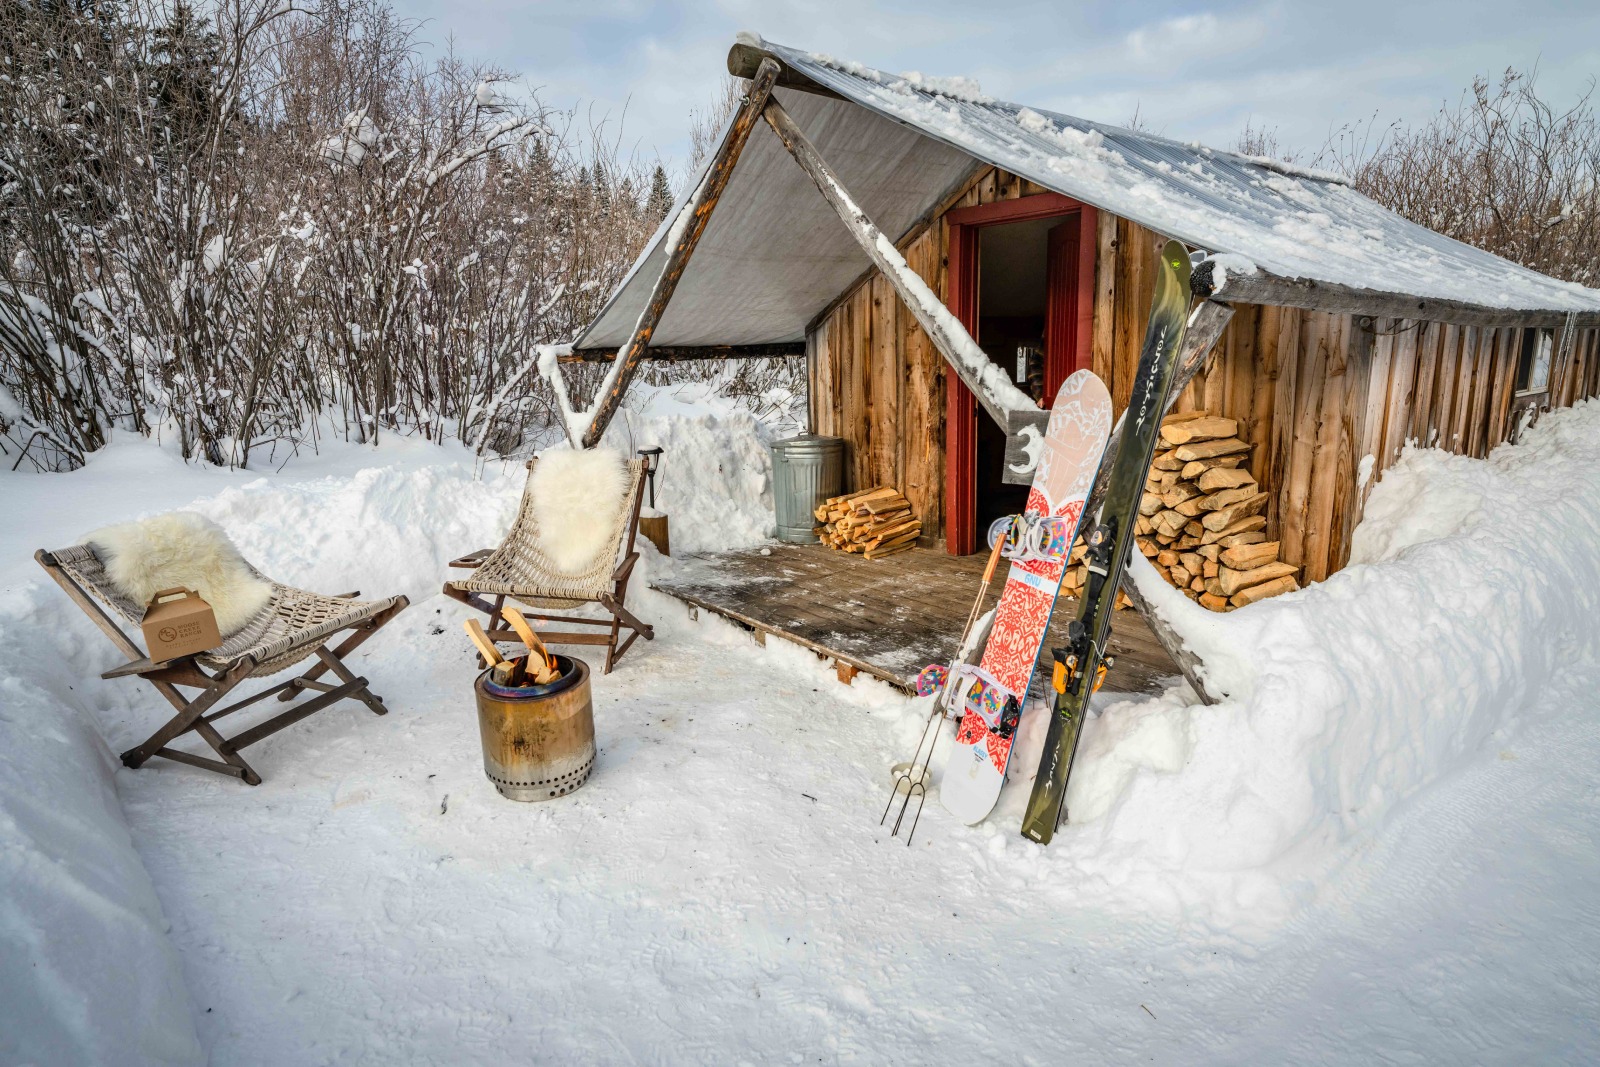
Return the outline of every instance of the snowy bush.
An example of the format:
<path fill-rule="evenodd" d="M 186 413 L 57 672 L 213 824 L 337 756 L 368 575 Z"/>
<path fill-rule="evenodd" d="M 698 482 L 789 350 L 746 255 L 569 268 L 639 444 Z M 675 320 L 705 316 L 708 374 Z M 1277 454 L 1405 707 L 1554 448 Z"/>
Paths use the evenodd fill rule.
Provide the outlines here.
<path fill-rule="evenodd" d="M 177 438 L 184 456 L 243 467 L 315 442 L 325 432 L 365 443 L 385 431 L 459 438 L 505 452 L 520 450 L 548 422 L 548 393 L 526 366 L 534 344 L 568 339 L 593 316 L 671 204 L 666 175 L 617 158 L 604 128 L 575 135 L 571 119 L 449 53 L 433 64 L 418 58 L 415 31 L 380 0 L 338 0 L 307 10 L 260 0 L 209 8 L 205 18 L 178 1 L 155 0 L 107 9 L 12 4 L 0 20 L 0 262 L 0 444 L 10 457 L 24 444 L 37 467 L 75 467 L 116 428 Z M 518 372 L 526 376 L 485 427 L 490 399 Z M 594 368 L 575 368 L 580 389 Z"/>

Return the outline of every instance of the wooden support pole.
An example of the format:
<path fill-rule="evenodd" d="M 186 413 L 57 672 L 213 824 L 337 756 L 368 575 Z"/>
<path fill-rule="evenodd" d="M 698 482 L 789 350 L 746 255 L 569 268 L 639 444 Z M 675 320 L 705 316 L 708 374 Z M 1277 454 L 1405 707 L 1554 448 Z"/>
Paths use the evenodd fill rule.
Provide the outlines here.
<path fill-rule="evenodd" d="M 960 357 L 961 350 L 981 351 L 953 315 L 935 310 L 944 307 L 934 292 L 909 267 L 894 245 L 852 199 L 835 174 L 778 101 L 769 99 L 763 115 L 800 167 L 809 175 L 826 201 L 832 206 L 856 241 L 892 287 L 928 338 L 992 417 L 1012 435 L 1024 425 L 1038 427 L 1046 416 L 1025 393 L 1015 387 L 997 365 L 994 374 L 982 374 Z"/>
<path fill-rule="evenodd" d="M 1377 318 L 1387 317 L 1489 327 L 1558 327 L 1571 322 L 1577 329 L 1600 325 L 1600 311 L 1521 310 L 1475 305 L 1459 301 L 1418 297 L 1357 288 L 1300 278 L 1288 279 L 1259 269 L 1254 274 L 1228 273 L 1223 284 L 1215 288 L 1215 296 L 1232 302 L 1300 308 L 1338 314 L 1346 313 Z"/>
<path fill-rule="evenodd" d="M 742 150 L 767 102 L 781 65 L 772 57 L 763 58 L 740 106 L 702 181 L 683 210 L 689 217 L 673 225 L 681 230 L 627 343 L 620 349 L 621 355 L 604 393 L 597 399 L 591 420 L 581 442 L 584 448 L 592 448 L 599 442 L 638 368 L 653 335 L 732 172 Z"/>

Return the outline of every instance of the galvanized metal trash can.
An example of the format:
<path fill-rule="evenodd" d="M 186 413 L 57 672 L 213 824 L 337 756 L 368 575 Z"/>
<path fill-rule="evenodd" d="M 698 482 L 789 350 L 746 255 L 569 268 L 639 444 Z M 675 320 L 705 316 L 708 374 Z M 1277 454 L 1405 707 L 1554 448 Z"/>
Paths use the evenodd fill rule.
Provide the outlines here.
<path fill-rule="evenodd" d="M 785 542 L 805 544 L 817 543 L 815 509 L 825 498 L 842 493 L 844 446 L 843 439 L 812 434 L 803 434 L 771 444 L 777 538 Z"/>
<path fill-rule="evenodd" d="M 476 679 L 475 690 L 486 774 L 503 797 L 517 801 L 541 801 L 565 795 L 585 784 L 592 770 L 596 752 L 589 670 L 584 660 L 558 655 L 554 657 L 561 675 L 553 683 L 512 688 L 496 685 L 487 669 Z"/>

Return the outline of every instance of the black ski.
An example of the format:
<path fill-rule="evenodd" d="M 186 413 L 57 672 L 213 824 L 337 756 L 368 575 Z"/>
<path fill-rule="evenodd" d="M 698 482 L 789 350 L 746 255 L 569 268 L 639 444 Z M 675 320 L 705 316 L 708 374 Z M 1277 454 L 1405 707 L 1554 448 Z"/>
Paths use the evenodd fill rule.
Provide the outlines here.
<path fill-rule="evenodd" d="M 1153 304 L 1115 459 L 1100 473 L 1107 481 L 1098 514 L 1085 520 L 1087 576 L 1076 619 L 1068 627 L 1068 646 L 1053 650 L 1055 699 L 1041 760 L 1022 825 L 1023 836 L 1048 845 L 1062 819 L 1064 801 L 1084 713 L 1097 686 L 1120 577 L 1132 546 L 1137 509 L 1152 459 L 1186 325 L 1190 300 L 1190 261 L 1183 245 L 1171 240 L 1162 249 Z"/>

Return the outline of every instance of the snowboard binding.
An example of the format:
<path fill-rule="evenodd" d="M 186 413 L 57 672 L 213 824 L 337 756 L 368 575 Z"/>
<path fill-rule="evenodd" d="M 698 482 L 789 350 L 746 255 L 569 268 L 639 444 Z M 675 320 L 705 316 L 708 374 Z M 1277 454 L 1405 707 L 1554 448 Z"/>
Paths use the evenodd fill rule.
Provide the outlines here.
<path fill-rule="evenodd" d="M 1021 515 L 1003 516 L 992 523 L 987 534 L 987 543 L 992 547 L 999 545 L 1002 556 L 1015 562 L 1042 560 L 1055 561 L 1064 559 L 1070 549 L 1070 543 L 1076 524 L 1075 520 L 1064 517 L 1042 515 L 1031 511 Z"/>

